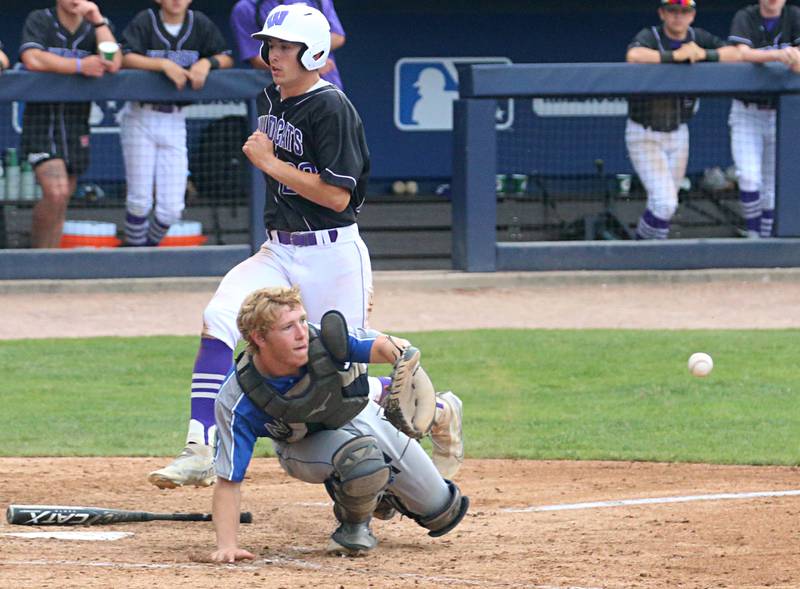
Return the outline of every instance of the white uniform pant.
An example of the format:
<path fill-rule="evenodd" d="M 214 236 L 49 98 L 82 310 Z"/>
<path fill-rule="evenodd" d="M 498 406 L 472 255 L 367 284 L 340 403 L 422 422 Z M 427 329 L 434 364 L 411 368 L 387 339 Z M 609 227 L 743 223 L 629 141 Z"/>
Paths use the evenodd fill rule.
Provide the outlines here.
<path fill-rule="evenodd" d="M 136 102 L 128 104 L 124 111 L 120 127 L 120 137 L 125 163 L 127 187 L 127 211 L 139 217 L 147 217 L 156 201 L 155 216 L 163 225 L 171 225 L 180 220 L 185 204 L 188 168 L 185 115 L 181 110 L 170 113 L 158 112 Z"/>
<path fill-rule="evenodd" d="M 379 447 L 389 459 L 395 476 L 386 489 L 399 498 L 410 511 L 421 516 L 431 516 L 440 513 L 449 503 L 451 494 L 447 485 L 420 444 L 399 431 L 383 417 L 383 411 L 376 403 L 370 402 L 356 417 L 339 429 L 321 431 L 310 435 L 295 443 L 272 442 L 281 465 L 290 476 L 309 483 L 324 483 L 333 473 L 332 457 L 341 446 L 355 437 L 369 435 L 377 439 Z"/>
<path fill-rule="evenodd" d="M 677 209 L 679 188 L 687 168 L 689 152 L 689 137 L 688 126 L 684 124 L 674 131 L 668 132 L 653 131 L 629 119 L 626 125 L 625 140 L 631 162 L 647 193 L 647 208 L 660 220 L 669 221 Z"/>
<path fill-rule="evenodd" d="M 234 350 L 241 337 L 236 325 L 236 318 L 242 303 L 249 293 L 260 288 L 282 286 L 299 286 L 309 321 L 318 323 L 325 312 L 335 308 L 345 316 L 349 327 L 367 328 L 367 313 L 372 293 L 372 273 L 368 250 L 358 232 L 358 225 L 354 225 L 336 229 L 336 242 L 330 242 L 330 230 L 314 231 L 319 245 L 307 246 L 284 245 L 273 240 L 265 242 L 258 252 L 229 271 L 222 281 L 204 313 L 204 334 L 221 340 Z"/>
<path fill-rule="evenodd" d="M 759 210 L 770 210 L 775 208 L 775 164 L 776 142 L 776 111 L 772 109 L 759 109 L 757 105 L 745 103 L 739 100 L 733 100 L 729 120 L 731 132 L 731 147 L 740 190 L 746 192 L 760 192 Z"/>

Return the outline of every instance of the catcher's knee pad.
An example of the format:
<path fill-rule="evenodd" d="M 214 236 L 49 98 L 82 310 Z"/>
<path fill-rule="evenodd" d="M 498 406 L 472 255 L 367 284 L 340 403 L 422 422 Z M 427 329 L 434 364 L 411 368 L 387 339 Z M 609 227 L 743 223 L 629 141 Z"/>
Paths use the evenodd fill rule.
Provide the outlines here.
<path fill-rule="evenodd" d="M 326 482 L 326 486 L 334 501 L 334 513 L 339 521 L 354 523 L 368 521 L 376 507 L 381 493 L 391 480 L 390 468 L 375 438 L 371 436 L 362 436 L 350 440 L 340 447 L 333 455 L 332 462 L 334 473 Z"/>
<path fill-rule="evenodd" d="M 393 506 L 402 514 L 413 519 L 421 526 L 429 530 L 428 535 L 434 537 L 443 536 L 455 528 L 467 513 L 469 505 L 469 497 L 463 496 L 457 484 L 446 480 L 450 494 L 450 499 L 444 509 L 437 513 L 429 516 L 420 516 L 409 511 L 398 497 L 392 494 L 388 493 L 383 497 L 385 501 Z"/>

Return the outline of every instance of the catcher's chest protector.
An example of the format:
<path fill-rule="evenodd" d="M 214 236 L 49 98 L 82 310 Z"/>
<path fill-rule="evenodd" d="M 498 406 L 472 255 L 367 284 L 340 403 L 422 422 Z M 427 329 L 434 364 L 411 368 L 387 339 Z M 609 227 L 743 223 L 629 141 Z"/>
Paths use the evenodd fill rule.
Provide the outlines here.
<path fill-rule="evenodd" d="M 303 423 L 311 426 L 320 425 L 325 429 L 337 429 L 355 417 L 368 403 L 368 385 L 365 373 L 358 376 L 344 387 L 338 368 L 324 347 L 315 329 L 310 328 L 308 373 L 283 395 L 265 381 L 253 364 L 250 355 L 244 352 L 237 359 L 236 378 L 243 391 L 255 405 L 274 418 L 290 423 Z"/>

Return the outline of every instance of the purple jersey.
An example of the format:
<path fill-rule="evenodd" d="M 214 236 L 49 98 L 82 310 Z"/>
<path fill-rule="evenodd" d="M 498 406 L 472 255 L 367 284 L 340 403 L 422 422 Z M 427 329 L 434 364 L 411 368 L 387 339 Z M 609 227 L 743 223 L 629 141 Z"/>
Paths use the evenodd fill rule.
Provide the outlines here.
<path fill-rule="evenodd" d="M 267 15 L 272 9 L 280 4 L 289 4 L 300 3 L 309 5 L 320 10 L 328 20 L 332 32 L 345 36 L 344 30 L 334 8 L 333 0 L 238 0 L 231 13 L 230 20 L 230 25 L 236 39 L 240 60 L 246 62 L 258 56 L 262 41 L 251 38 L 252 34 L 261 30 Z M 343 89 L 343 85 L 331 51 L 329 58 L 334 65 L 333 69 L 321 76 L 326 80 Z"/>

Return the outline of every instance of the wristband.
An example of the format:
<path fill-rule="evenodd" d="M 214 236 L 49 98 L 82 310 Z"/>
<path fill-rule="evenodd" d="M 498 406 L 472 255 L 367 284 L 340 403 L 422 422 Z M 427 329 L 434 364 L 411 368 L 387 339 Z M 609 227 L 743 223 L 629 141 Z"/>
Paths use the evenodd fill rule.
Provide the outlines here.
<path fill-rule="evenodd" d="M 209 62 L 211 65 L 210 69 L 212 70 L 219 69 L 220 65 L 219 61 L 216 57 L 212 56 L 206 58 Z"/>
<path fill-rule="evenodd" d="M 718 62 L 720 58 L 719 57 L 719 52 L 715 49 L 706 49 L 706 61 L 709 62 Z"/>
<path fill-rule="evenodd" d="M 673 51 L 661 51 L 660 54 L 661 63 L 674 63 L 674 60 Z"/>
<path fill-rule="evenodd" d="M 81 73 L 81 60 L 80 58 L 76 58 L 76 74 Z"/>

